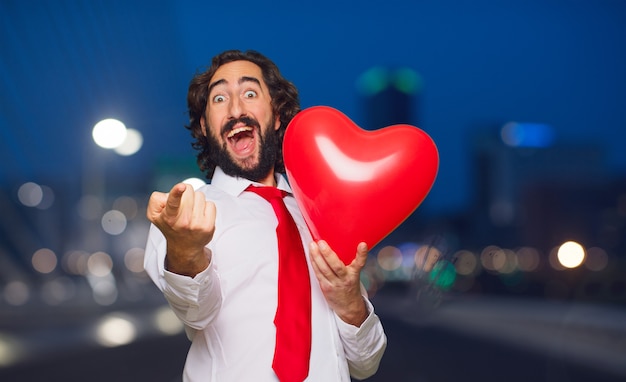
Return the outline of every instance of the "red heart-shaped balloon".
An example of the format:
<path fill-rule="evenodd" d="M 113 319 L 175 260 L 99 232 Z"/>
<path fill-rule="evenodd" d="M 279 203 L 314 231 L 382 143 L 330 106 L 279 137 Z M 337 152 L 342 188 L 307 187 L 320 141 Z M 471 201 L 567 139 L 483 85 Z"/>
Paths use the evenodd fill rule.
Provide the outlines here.
<path fill-rule="evenodd" d="M 397 227 L 420 205 L 432 187 L 437 174 L 439 163 L 438 151 L 432 139 L 423 131 L 412 125 L 395 125 L 372 131 L 363 130 L 340 111 L 326 106 L 316 106 L 300 111 L 288 125 L 284 138 L 283 149 L 286 170 L 294 195 L 315 240 L 325 239 L 345 264 L 351 263 L 355 257 L 358 243 L 365 241 L 371 249 Z"/>

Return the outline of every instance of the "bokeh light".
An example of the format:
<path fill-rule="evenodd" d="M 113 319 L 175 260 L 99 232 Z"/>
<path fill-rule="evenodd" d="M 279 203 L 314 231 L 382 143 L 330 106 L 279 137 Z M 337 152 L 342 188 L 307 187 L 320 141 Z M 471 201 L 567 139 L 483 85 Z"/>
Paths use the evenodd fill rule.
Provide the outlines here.
<path fill-rule="evenodd" d="M 175 335 L 180 333 L 184 330 L 184 326 L 182 323 L 174 313 L 169 306 L 165 305 L 157 309 L 154 315 L 154 321 L 155 325 L 160 332 L 167 335 Z"/>
<path fill-rule="evenodd" d="M 144 257 L 144 249 L 140 248 L 130 248 L 125 254 L 124 259 L 124 263 L 127 269 L 134 273 L 140 273 L 144 271 L 144 265 L 143 267 Z"/>
<path fill-rule="evenodd" d="M 502 274 L 510 274 L 516 271 L 518 268 L 517 256 L 516 256 L 515 252 L 509 249 L 502 249 L 504 256 L 504 261 L 502 265 L 496 270 Z"/>
<path fill-rule="evenodd" d="M 508 122 L 501 128 L 501 136 L 502 140 L 506 145 L 516 147 L 528 147 L 543 148 L 551 146 L 555 139 L 554 129 L 550 125 L 539 123 Z"/>
<path fill-rule="evenodd" d="M 609 257 L 605 250 L 601 248 L 597 247 L 592 247 L 587 250 L 587 256 L 585 260 L 584 264 L 589 270 L 597 272 L 604 270 L 608 265 Z"/>
<path fill-rule="evenodd" d="M 559 248 L 557 252 L 557 257 L 561 265 L 567 268 L 575 268 L 581 265 L 585 258 L 585 250 L 582 245 L 573 241 L 569 241 L 562 244 Z"/>
<path fill-rule="evenodd" d="M 96 326 L 95 339 L 100 345 L 108 347 L 114 347 L 128 344 L 135 340 L 137 336 L 137 328 L 130 318 L 123 314 L 112 313 L 101 320 Z"/>
<path fill-rule="evenodd" d="M 386 271 L 392 271 L 396 270 L 401 266 L 402 262 L 402 253 L 397 247 L 393 246 L 386 246 L 381 248 L 377 255 L 378 263 L 381 268 Z"/>
<path fill-rule="evenodd" d="M 429 274 L 429 281 L 439 288 L 446 290 L 452 287 L 455 281 L 456 277 L 456 272 L 455 268 L 453 264 L 446 260 L 439 260 L 434 266 L 432 270 Z"/>
<path fill-rule="evenodd" d="M 55 198 L 55 194 L 53 190 L 49 187 L 44 185 L 41 186 L 42 190 L 42 199 L 40 203 L 35 206 L 36 208 L 41 210 L 45 210 L 49 208 L 54 204 Z"/>
<path fill-rule="evenodd" d="M 548 256 L 548 262 L 552 269 L 556 270 L 561 271 L 566 269 L 561 263 L 558 258 L 558 253 L 560 246 L 555 246 L 557 247 L 553 247 Z"/>
<path fill-rule="evenodd" d="M 356 86 L 360 93 L 366 96 L 374 95 L 383 91 L 389 86 L 390 81 L 389 77 L 390 77 L 389 71 L 385 67 L 375 66 L 362 73 L 357 80 Z"/>
<path fill-rule="evenodd" d="M 539 253 L 536 248 L 528 247 L 522 247 L 516 250 L 517 264 L 518 268 L 522 271 L 528 272 L 532 272 L 537 270 L 539 266 L 540 262 L 540 258 Z"/>
<path fill-rule="evenodd" d="M 382 92 L 391 87 L 391 86 L 398 91 L 410 95 L 417 94 L 422 90 L 423 82 L 421 75 L 411 68 L 407 67 L 401 67 L 393 70 L 380 66 L 374 66 L 362 73 L 358 78 L 356 82 L 356 89 L 364 96 L 372 96 Z"/>
<path fill-rule="evenodd" d="M 138 152 L 141 148 L 143 144 L 143 137 L 141 133 L 137 130 L 128 128 L 130 129 L 126 129 L 126 133 L 125 138 L 122 143 L 115 147 L 114 146 L 114 151 L 118 154 L 124 156 L 129 156 L 134 154 Z"/>
<path fill-rule="evenodd" d="M 127 224 L 127 220 L 125 215 L 121 212 L 117 210 L 111 210 L 106 212 L 103 216 L 101 220 L 102 227 L 105 232 L 111 235 L 118 235 L 124 232 L 126 228 Z"/>
<path fill-rule="evenodd" d="M 23 206 L 31 207 L 35 207 L 42 210 L 45 210 L 49 208 L 54 204 L 55 196 L 54 192 L 50 187 L 32 182 L 26 182 L 19 187 L 17 193 L 18 199 Z"/>
<path fill-rule="evenodd" d="M 63 268 L 67 273 L 75 275 L 86 275 L 88 269 L 87 265 L 90 254 L 86 251 L 78 250 L 73 250 L 66 252 L 63 256 L 62 262 Z"/>
<path fill-rule="evenodd" d="M 423 245 L 416 251 L 414 255 L 414 259 L 415 267 L 419 270 L 426 272 L 430 272 L 442 256 L 442 255 L 439 249 L 433 246 L 427 245 Z"/>
<path fill-rule="evenodd" d="M 127 132 L 127 128 L 121 121 L 114 119 L 104 119 L 96 124 L 93 128 L 92 135 L 95 143 L 102 148 L 113 149 L 123 144 L 126 138 Z"/>
<path fill-rule="evenodd" d="M 90 274 L 97 277 L 103 277 L 108 275 L 112 272 L 113 262 L 110 256 L 104 252 L 100 251 L 96 252 L 89 256 L 87 263 L 87 268 Z"/>
<path fill-rule="evenodd" d="M 20 186 L 17 193 L 18 199 L 24 206 L 30 207 L 34 207 L 38 205 L 42 202 L 43 198 L 43 190 L 41 186 L 33 182 L 27 182 Z"/>
<path fill-rule="evenodd" d="M 454 254 L 455 262 L 455 268 L 457 273 L 464 276 L 473 275 L 477 273 L 479 263 L 477 257 L 473 252 L 466 250 L 460 250 Z"/>
<path fill-rule="evenodd" d="M 24 351 L 22 343 L 16 338 L 11 335 L 4 333 L 0 333 L 0 367 L 7 367 L 11 365 L 16 363 L 23 355 Z"/>
<path fill-rule="evenodd" d="M 491 245 L 484 248 L 481 252 L 480 259 L 482 267 L 487 270 L 492 271 L 497 271 L 505 265 L 506 259 L 506 254 L 499 246 Z"/>
<path fill-rule="evenodd" d="M 420 92 L 423 86 L 423 80 L 421 76 L 414 70 L 408 67 L 403 67 L 396 70 L 393 77 L 393 84 L 396 89 L 401 92 L 410 95 L 415 94 Z"/>
<path fill-rule="evenodd" d="M 9 304 L 14 306 L 18 306 L 23 305 L 29 301 L 30 295 L 30 288 L 28 284 L 22 281 L 18 280 L 14 280 L 9 282 L 8 282 L 4 288 L 3 295 L 5 301 Z"/>
<path fill-rule="evenodd" d="M 100 305 L 104 306 L 108 306 L 113 304 L 117 301 L 118 297 L 118 290 L 116 285 L 115 280 L 111 274 L 103 277 L 88 276 L 89 283 L 92 288 L 92 295 L 95 302 Z"/>
<path fill-rule="evenodd" d="M 94 300 L 97 304 L 105 306 L 110 305 L 116 302 L 118 297 L 118 291 L 115 278 L 112 271 L 113 269 L 113 260 L 109 254 L 103 251 L 99 251 L 89 255 L 87 262 L 87 272 L 86 277 L 92 289 L 92 295 Z"/>
<path fill-rule="evenodd" d="M 33 254 L 32 259 L 32 264 L 34 269 L 42 274 L 46 274 L 50 273 L 54 271 L 58 263 L 58 259 L 55 253 L 51 249 L 43 248 L 38 250 Z"/>

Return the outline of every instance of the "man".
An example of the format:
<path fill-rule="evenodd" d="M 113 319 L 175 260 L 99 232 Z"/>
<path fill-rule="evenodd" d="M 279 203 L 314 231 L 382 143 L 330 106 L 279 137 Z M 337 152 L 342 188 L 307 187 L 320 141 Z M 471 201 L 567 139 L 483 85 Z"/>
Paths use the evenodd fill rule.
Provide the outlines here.
<path fill-rule="evenodd" d="M 300 109 L 297 88 L 282 77 L 276 65 L 258 52 L 227 51 L 213 58 L 211 67 L 191 80 L 188 98 L 191 131 L 198 154 L 198 164 L 212 182 L 196 191 L 187 184 L 176 184 L 168 194 L 155 192 L 150 199 L 146 213 L 152 224 L 146 247 L 145 269 L 163 293 L 177 316 L 184 322 L 191 344 L 184 370 L 184 381 L 350 381 L 350 376 L 361 380 L 375 373 L 386 346 L 386 336 L 359 280 L 360 272 L 366 261 L 368 248 L 363 242 L 355 249 L 356 259 L 347 267 L 323 240 L 314 243 L 283 175 L 282 140 L 287 124 Z M 307 307 L 306 314 L 297 309 L 289 314 L 306 316 L 309 328 L 288 336 L 286 350 L 279 350 L 279 331 L 283 322 L 291 323 L 291 316 L 280 322 L 278 308 L 288 305 L 277 300 L 288 292 L 279 292 L 279 259 L 281 238 L 277 236 L 277 219 L 272 206 L 249 186 L 272 188 L 285 191 L 284 203 L 297 226 L 298 235 L 306 255 L 302 254 L 304 271 L 297 274 L 296 281 L 305 280 Z M 288 360 L 285 375 L 282 356 L 292 356 L 292 341 L 307 339 L 304 369 L 290 375 L 296 367 Z"/>

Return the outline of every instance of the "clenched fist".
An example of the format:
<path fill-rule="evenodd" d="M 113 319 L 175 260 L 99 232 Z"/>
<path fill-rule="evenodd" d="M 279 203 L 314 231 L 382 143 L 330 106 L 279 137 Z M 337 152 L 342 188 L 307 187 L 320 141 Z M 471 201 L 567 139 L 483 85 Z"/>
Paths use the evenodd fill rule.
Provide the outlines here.
<path fill-rule="evenodd" d="M 205 269 L 211 261 L 211 255 L 206 246 L 212 239 L 215 229 L 215 220 L 216 210 L 213 202 L 206 200 L 204 193 L 194 191 L 193 187 L 187 184 L 179 183 L 172 188 L 169 193 L 154 192 L 149 199 L 147 211 L 147 217 L 163 234 L 167 241 L 166 269 L 172 272 L 193 277 Z"/>

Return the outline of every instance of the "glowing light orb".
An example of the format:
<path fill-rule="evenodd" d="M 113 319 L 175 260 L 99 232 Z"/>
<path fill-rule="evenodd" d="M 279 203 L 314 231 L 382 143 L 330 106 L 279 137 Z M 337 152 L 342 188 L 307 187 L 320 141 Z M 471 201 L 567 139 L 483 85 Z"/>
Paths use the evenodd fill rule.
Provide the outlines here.
<path fill-rule="evenodd" d="M 102 319 L 97 326 L 95 336 L 96 341 L 102 345 L 108 347 L 114 347 L 130 343 L 135 340 L 137 333 L 137 329 L 134 323 L 126 317 L 118 315 L 111 315 Z"/>
<path fill-rule="evenodd" d="M 123 144 L 126 139 L 127 133 L 127 128 L 121 121 L 114 119 L 106 119 L 97 123 L 92 130 L 92 136 L 96 144 L 101 147 L 108 149 L 114 149 Z"/>
<path fill-rule="evenodd" d="M 143 144 L 143 138 L 142 134 L 138 131 L 134 129 L 127 129 L 125 139 L 121 144 L 114 148 L 115 152 L 120 155 L 125 156 L 129 156 L 134 154 L 140 150 Z"/>
<path fill-rule="evenodd" d="M 558 250 L 557 255 L 558 260 L 561 265 L 567 268 L 575 268 L 581 265 L 585 258 L 585 250 L 582 245 L 573 241 L 569 241 L 564 243 L 560 246 Z"/>

